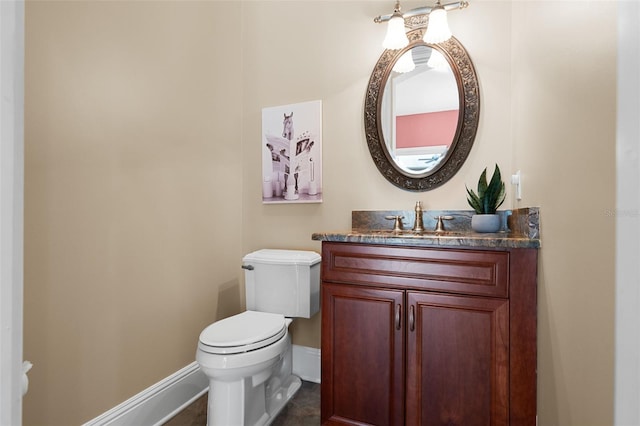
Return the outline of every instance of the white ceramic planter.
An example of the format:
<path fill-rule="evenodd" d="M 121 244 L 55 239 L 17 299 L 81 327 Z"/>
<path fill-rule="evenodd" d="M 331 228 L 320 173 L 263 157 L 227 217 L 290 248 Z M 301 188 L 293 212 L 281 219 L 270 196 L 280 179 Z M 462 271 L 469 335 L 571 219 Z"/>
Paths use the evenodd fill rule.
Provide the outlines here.
<path fill-rule="evenodd" d="M 496 214 L 476 214 L 472 216 L 471 225 L 472 229 L 477 232 L 482 233 L 491 233 L 500 231 L 501 226 L 500 219 L 500 215 Z"/>

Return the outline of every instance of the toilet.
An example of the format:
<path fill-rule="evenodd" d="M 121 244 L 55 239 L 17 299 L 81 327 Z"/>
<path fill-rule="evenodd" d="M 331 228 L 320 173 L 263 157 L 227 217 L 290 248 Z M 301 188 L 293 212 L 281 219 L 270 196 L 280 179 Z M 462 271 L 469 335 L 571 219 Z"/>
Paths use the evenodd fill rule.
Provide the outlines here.
<path fill-rule="evenodd" d="M 319 311 L 320 299 L 320 254 L 310 251 L 263 249 L 247 254 L 242 260 L 245 273 L 246 305 L 247 311 L 216 322 L 205 328 L 200 335 L 196 355 L 196 360 L 209 381 L 207 426 L 231 426 L 268 425 L 301 386 L 301 380 L 292 374 L 292 348 L 288 327 L 295 317 L 309 318 Z"/>

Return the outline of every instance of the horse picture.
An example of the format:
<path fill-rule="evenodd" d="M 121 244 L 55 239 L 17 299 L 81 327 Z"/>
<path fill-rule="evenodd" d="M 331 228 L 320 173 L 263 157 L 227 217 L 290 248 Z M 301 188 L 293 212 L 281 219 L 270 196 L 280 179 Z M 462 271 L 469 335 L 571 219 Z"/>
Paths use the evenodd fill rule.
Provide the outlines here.
<path fill-rule="evenodd" d="M 288 115 L 284 112 L 283 129 L 282 137 L 290 141 L 293 139 L 294 133 L 293 121 L 292 116 L 293 118 L 293 112 L 289 115 Z"/>
<path fill-rule="evenodd" d="M 262 108 L 262 203 L 321 203 L 323 198 L 322 189 L 322 101 L 311 101 L 292 104 Z M 293 118 L 295 112 L 295 126 Z"/>

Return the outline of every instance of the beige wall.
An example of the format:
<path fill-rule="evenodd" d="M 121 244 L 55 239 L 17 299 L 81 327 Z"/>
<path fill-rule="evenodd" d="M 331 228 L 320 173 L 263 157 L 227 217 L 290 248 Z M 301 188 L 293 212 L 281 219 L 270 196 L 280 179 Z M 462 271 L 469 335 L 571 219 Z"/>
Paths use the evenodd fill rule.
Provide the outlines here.
<path fill-rule="evenodd" d="M 539 273 L 539 346 L 538 393 L 540 425 L 613 425 L 613 393 L 615 262 L 615 219 L 609 212 L 615 209 L 616 45 L 616 2 L 553 2 L 553 14 L 533 2 L 515 2 L 513 9 L 513 54 L 512 97 L 514 154 L 514 166 L 523 170 L 525 195 L 521 205 L 541 205 L 543 245 Z"/>
<path fill-rule="evenodd" d="M 498 163 L 506 174 L 522 169 L 525 198 L 517 204 L 510 193 L 506 207 L 538 205 L 542 208 L 542 244 L 539 280 L 539 413 L 541 425 L 601 425 L 613 423 L 613 223 L 604 212 L 614 207 L 615 48 L 615 2 L 542 2 L 476 1 L 465 11 L 450 13 L 451 27 L 476 64 L 482 91 L 481 119 L 475 146 L 461 171 L 444 187 L 422 194 L 403 192 L 390 184 L 376 171 L 365 144 L 362 114 L 366 84 L 379 54 L 385 28 L 372 22 L 373 16 L 390 11 L 391 2 L 309 1 L 168 2 L 27 2 L 26 189 L 25 356 L 35 362 L 31 389 L 25 401 L 25 424 L 73 424 L 92 418 L 192 361 L 197 335 L 206 323 L 239 309 L 242 277 L 237 266 L 243 253 L 262 247 L 321 249 L 310 237 L 313 232 L 348 229 L 351 209 L 408 209 L 419 199 L 430 209 L 466 208 L 464 183 L 474 184 L 483 168 Z M 262 107 L 322 99 L 324 203 L 297 205 L 262 205 L 261 200 L 260 139 Z M 319 347 L 319 318 L 294 322 L 294 343 Z M 402 2 L 406 10 L 419 2 Z M 555 20 L 547 10 L 559 11 Z"/>
<path fill-rule="evenodd" d="M 199 334 L 206 324 L 240 310 L 239 271 L 241 253 L 242 173 L 240 76 L 237 69 L 219 63 L 240 64 L 238 45 L 218 42 L 237 39 L 240 3 L 110 2 L 26 2 L 25 324 L 25 357 L 34 363 L 29 394 L 24 401 L 24 425 L 72 425 L 87 421 L 193 361 Z"/>

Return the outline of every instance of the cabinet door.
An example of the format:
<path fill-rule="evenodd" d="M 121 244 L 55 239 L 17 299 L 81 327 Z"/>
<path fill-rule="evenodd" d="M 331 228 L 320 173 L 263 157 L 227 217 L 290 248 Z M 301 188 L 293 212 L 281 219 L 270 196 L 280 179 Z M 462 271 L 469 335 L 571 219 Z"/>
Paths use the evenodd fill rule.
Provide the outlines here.
<path fill-rule="evenodd" d="M 509 400 L 508 377 L 509 359 L 508 300 L 503 299 L 457 296 L 412 292 L 407 293 L 408 314 L 407 353 L 407 425 L 422 425 L 507 426 L 509 417 Z"/>
<path fill-rule="evenodd" d="M 322 385 L 321 416 L 323 424 L 404 425 L 404 309 L 403 304 L 404 292 L 399 290 L 385 290 L 354 286 L 322 283 Z"/>

